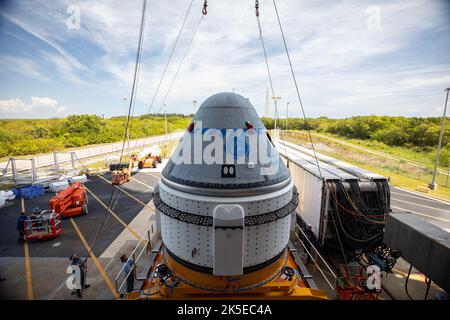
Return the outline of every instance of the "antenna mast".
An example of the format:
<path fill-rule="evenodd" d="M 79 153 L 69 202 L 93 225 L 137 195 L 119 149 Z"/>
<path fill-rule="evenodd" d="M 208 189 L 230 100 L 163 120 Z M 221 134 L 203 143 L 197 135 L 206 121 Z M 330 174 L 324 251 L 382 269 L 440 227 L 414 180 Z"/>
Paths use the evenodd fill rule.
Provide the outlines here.
<path fill-rule="evenodd" d="M 269 89 L 267 86 L 266 93 L 265 107 L 265 111 L 264 116 L 266 117 L 270 117 L 270 102 Z"/>

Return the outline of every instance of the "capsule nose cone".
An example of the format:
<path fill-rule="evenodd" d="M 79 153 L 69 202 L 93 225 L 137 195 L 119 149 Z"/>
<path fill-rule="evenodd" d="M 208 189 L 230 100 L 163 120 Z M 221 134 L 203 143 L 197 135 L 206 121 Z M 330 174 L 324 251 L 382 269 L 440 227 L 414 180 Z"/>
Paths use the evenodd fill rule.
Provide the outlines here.
<path fill-rule="evenodd" d="M 205 128 L 246 128 L 246 121 L 252 123 L 254 128 L 265 128 L 255 109 L 248 99 L 238 94 L 230 92 L 221 92 L 213 95 L 205 100 L 200 107 L 194 118 L 194 121 L 202 121 L 202 126 Z"/>
<path fill-rule="evenodd" d="M 291 175 L 270 141 L 266 130 L 255 109 L 245 97 L 231 92 L 222 92 L 207 98 L 200 107 L 193 122 L 188 128 L 169 162 L 162 173 L 162 177 L 179 185 L 205 189 L 219 189 L 238 190 L 253 189 L 272 186 L 287 181 Z"/>

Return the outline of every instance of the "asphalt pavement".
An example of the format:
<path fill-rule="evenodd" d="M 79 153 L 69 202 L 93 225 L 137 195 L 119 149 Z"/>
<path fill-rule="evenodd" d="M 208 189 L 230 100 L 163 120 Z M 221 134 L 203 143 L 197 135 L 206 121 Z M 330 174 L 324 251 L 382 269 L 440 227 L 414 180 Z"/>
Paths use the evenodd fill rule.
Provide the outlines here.
<path fill-rule="evenodd" d="M 416 192 L 395 187 L 391 187 L 391 209 L 395 212 L 408 211 L 418 216 L 424 220 L 441 228 L 450 233 L 450 203 L 442 200 L 433 198 Z"/>
<path fill-rule="evenodd" d="M 119 236 L 125 232 L 129 234 L 131 246 L 135 245 L 140 237 L 141 231 L 133 227 L 133 221 L 139 216 L 153 214 L 143 210 L 152 199 L 153 189 L 159 178 L 159 172 L 148 172 L 149 168 L 133 173 L 131 180 L 117 188 L 110 184 L 111 175 L 108 171 L 100 176 L 90 176 L 85 184 L 88 191 L 88 214 L 62 220 L 62 234 L 53 239 L 38 241 L 33 241 L 23 244 L 17 243 L 17 218 L 20 213 L 20 201 L 16 198 L 13 205 L 0 209 L 0 275 L 7 280 L 0 282 L 0 299 L 77 299 L 69 293 L 65 285 L 68 276 L 66 270 L 69 263 L 68 257 L 74 253 L 82 257 L 92 257 L 88 261 L 90 270 L 88 277 L 91 287 L 86 293 L 88 299 L 112 299 L 116 296 L 113 280 L 120 270 L 121 264 L 115 255 L 108 259 L 102 258 L 102 253 L 112 245 Z M 47 191 L 43 196 L 34 199 L 26 200 L 26 211 L 30 212 L 34 207 L 49 209 L 49 201 L 55 194 Z M 106 211 L 111 194 L 114 189 L 118 189 L 112 203 L 111 212 Z M 108 218 L 94 246 L 94 241 L 100 228 L 106 217 Z M 116 247 L 117 254 L 121 254 L 124 248 Z"/>

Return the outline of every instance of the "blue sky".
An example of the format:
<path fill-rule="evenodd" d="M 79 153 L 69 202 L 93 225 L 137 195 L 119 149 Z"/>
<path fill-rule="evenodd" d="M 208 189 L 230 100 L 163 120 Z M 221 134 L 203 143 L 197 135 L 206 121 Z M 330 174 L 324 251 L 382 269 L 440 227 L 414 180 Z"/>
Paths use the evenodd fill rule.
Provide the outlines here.
<path fill-rule="evenodd" d="M 325 116 L 337 118 L 359 115 L 439 116 L 442 111 L 444 96 L 443 88 L 450 87 L 450 2 L 445 0 L 375 1 L 299 1 L 277 0 L 278 6 L 307 115 L 312 117 Z M 108 116 L 125 115 L 124 97 L 130 97 L 142 2 L 111 0 L 49 1 L 0 1 L 0 118 L 45 118 L 88 113 Z M 166 102 L 168 112 L 191 113 L 193 99 L 201 102 L 214 93 L 233 90 L 249 98 L 261 116 L 265 111 L 265 98 L 268 81 L 254 13 L 254 1 L 231 0 L 227 1 L 209 1 L 208 14 L 202 24 Z M 135 114 L 146 113 L 185 14 L 191 0 L 148 0 L 147 20 Z M 276 96 L 281 96 L 280 116 L 285 116 L 285 102 L 290 102 L 290 116 L 300 116 L 300 111 L 271 0 L 260 0 L 260 16 L 271 68 Z M 200 16 L 203 0 L 194 0 L 193 7 L 153 109 L 159 108 Z M 66 11 L 74 6 L 80 10 L 80 29 L 68 29 L 67 22 L 71 15 Z"/>

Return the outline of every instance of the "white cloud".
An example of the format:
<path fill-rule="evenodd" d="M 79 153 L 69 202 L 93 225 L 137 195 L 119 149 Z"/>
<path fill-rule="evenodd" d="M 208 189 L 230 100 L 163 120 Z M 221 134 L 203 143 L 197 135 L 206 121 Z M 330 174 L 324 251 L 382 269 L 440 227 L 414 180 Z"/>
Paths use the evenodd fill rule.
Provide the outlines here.
<path fill-rule="evenodd" d="M 66 112 L 66 107 L 59 105 L 58 101 L 47 97 L 30 97 L 31 103 L 27 103 L 23 102 L 20 98 L 11 99 L 7 100 L 0 100 L 0 118 L 44 118 L 61 116 Z"/>
<path fill-rule="evenodd" d="M 314 116 L 324 115 L 338 117 L 359 114 L 382 113 L 428 114 L 441 98 L 439 93 L 449 80 L 450 63 L 435 62 L 411 51 L 406 56 L 402 51 L 421 37 L 434 36 L 448 24 L 441 3 L 422 0 L 337 2 L 323 1 L 277 1 L 277 2 L 297 78 L 300 84 L 307 115 Z M 68 30 L 66 26 L 66 8 L 75 3 L 71 0 L 56 1 L 22 1 L 15 12 L 2 13 L 7 19 L 49 46 L 52 50 L 41 50 L 37 53 L 41 59 L 52 66 L 67 81 L 89 87 L 107 96 L 119 97 L 128 96 L 131 89 L 142 2 L 114 0 L 103 2 L 92 0 L 77 1 L 81 11 L 81 30 Z M 260 112 L 264 110 L 267 75 L 258 35 L 253 1 L 211 1 L 206 16 L 167 102 L 170 112 L 191 112 L 191 100 L 201 101 L 217 91 L 229 91 L 233 88 L 248 97 Z M 189 4 L 191 0 L 167 1 L 149 0 L 136 113 L 146 112 Z M 300 114 L 272 2 L 261 0 L 260 16 L 276 93 L 283 97 L 281 105 L 290 100 L 293 117 Z M 195 0 L 192 10 L 155 104 L 158 109 L 194 28 L 201 14 L 202 0 Z M 380 8 L 380 30 L 372 30 L 367 27 L 368 7 L 374 5 Z M 28 75 L 35 78 L 43 74 L 35 64 Z M 15 71 L 25 75 L 28 61 L 16 61 L 22 67 Z M 116 114 L 123 111 L 108 109 L 105 113 Z"/>
<path fill-rule="evenodd" d="M 16 99 L 4 100 L 0 100 L 0 114 L 16 114 L 20 113 L 21 114 L 24 112 L 28 112 L 31 108 L 23 102 L 20 98 L 14 98 Z"/>
<path fill-rule="evenodd" d="M 41 40 L 58 52 L 62 57 L 64 57 L 66 61 L 78 69 L 83 69 L 84 67 L 74 56 L 69 53 L 60 45 L 54 41 L 51 37 L 51 33 L 47 34 L 40 31 L 30 24 L 24 20 L 19 19 L 4 12 L 0 12 L 2 16 L 22 29 L 37 38 Z"/>
<path fill-rule="evenodd" d="M 32 78 L 47 82 L 49 79 L 41 70 L 39 66 L 36 62 L 29 58 L 25 58 L 8 55 L 0 56 L 0 72 L 5 73 L 9 73 L 14 72 L 19 74 L 23 76 Z"/>
<path fill-rule="evenodd" d="M 45 97 L 31 97 L 32 104 L 30 105 L 35 106 L 45 106 L 49 107 L 54 108 L 58 105 L 58 102 L 56 100 Z"/>

